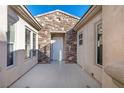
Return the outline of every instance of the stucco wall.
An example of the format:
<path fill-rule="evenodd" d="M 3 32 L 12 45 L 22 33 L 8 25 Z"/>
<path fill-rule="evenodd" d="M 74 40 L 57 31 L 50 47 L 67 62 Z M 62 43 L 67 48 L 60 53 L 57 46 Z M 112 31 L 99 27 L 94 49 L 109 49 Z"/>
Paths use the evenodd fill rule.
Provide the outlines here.
<path fill-rule="evenodd" d="M 0 24 L 1 22 L 2 26 L 0 26 L 0 36 L 4 37 L 1 39 L 0 37 L 0 49 L 2 49 L 0 53 L 0 64 L 1 68 L 0 75 L 0 87 L 6 87 L 10 85 L 11 84 L 22 75 L 27 71 L 33 66 L 37 63 L 37 56 L 35 57 L 33 57 L 29 59 L 25 59 L 25 50 L 24 52 L 25 48 L 25 26 L 29 27 L 32 31 L 31 30 L 31 34 L 33 34 L 33 31 L 37 34 L 37 30 L 36 30 L 26 22 L 14 12 L 13 11 L 9 9 L 8 12 L 10 15 L 15 16 L 19 19 L 18 20 L 16 24 L 15 25 L 15 52 L 14 50 L 15 56 L 15 60 L 14 58 L 15 62 L 14 65 L 11 67 L 7 67 L 7 42 L 6 44 L 7 40 L 6 34 L 7 30 L 7 6 L 0 6 L 0 14 L 1 12 L 0 19 Z M 37 40 L 36 45 L 38 44 L 38 37 L 37 35 Z M 37 48 L 38 50 L 38 46 L 36 46 L 36 50 Z M 32 47 L 31 48 L 32 50 Z"/>
<path fill-rule="evenodd" d="M 124 40 L 124 17 L 123 19 L 124 15 L 124 6 L 114 6 L 110 5 L 112 6 L 105 6 L 101 7 L 103 8 L 103 14 L 102 12 L 103 20 L 103 31 L 104 29 L 103 35 L 104 33 L 103 42 L 104 43 L 103 50 L 104 50 L 103 57 L 104 65 L 107 65 L 109 63 L 114 62 L 118 64 L 118 62 L 124 62 L 124 42 L 123 44 Z M 103 71 L 104 75 L 103 73 L 103 79 L 102 84 L 103 82 L 103 87 L 117 87 L 113 82 L 111 78 L 112 77 L 110 77 Z"/>
<path fill-rule="evenodd" d="M 0 6 L 0 13 L 3 15 L 0 15 L 0 25 L 1 23 L 0 28 L 0 87 L 4 87 L 5 85 L 4 75 L 5 69 L 2 69 L 6 67 L 5 65 L 6 59 L 6 47 L 7 49 L 6 45 L 7 43 L 6 42 L 6 38 L 7 24 L 6 26 L 7 22 L 7 10 L 6 12 L 7 8 L 6 6 Z"/>
<path fill-rule="evenodd" d="M 102 68 L 96 65 L 96 39 L 95 24 L 99 21 L 101 20 L 102 16 L 101 12 L 98 13 L 98 14 L 91 19 L 83 26 L 82 27 L 77 33 L 77 63 L 84 69 L 89 73 L 92 75 L 93 73 L 94 75 L 92 76 L 101 83 L 102 79 Z M 81 45 L 79 45 L 79 34 L 82 33 L 83 35 L 83 44 Z"/>

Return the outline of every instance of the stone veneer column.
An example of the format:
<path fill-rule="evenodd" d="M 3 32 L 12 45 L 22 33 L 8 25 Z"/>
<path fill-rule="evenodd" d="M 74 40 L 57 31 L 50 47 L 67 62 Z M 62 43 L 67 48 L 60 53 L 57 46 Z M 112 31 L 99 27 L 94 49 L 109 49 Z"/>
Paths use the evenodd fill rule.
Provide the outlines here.
<path fill-rule="evenodd" d="M 66 63 L 77 63 L 77 34 L 76 36 L 77 33 L 75 31 L 71 30 L 67 32 L 66 35 L 66 39 L 65 37 L 66 42 L 65 51 L 66 55 L 65 59 Z"/>

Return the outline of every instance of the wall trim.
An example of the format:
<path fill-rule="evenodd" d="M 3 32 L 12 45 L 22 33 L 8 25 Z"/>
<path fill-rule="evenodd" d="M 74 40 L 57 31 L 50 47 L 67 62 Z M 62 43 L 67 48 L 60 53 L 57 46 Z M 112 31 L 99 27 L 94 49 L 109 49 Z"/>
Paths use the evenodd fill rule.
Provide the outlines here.
<path fill-rule="evenodd" d="M 32 15 L 25 6 L 21 5 L 9 5 L 10 9 L 11 8 L 21 17 L 28 23 L 32 26 L 37 30 L 39 31 L 41 29 L 41 25 L 39 23 Z"/>
<path fill-rule="evenodd" d="M 98 12 L 102 11 L 102 6 L 100 5 L 95 5 L 91 7 L 85 15 L 81 18 L 77 24 L 73 27 L 74 31 L 77 31 L 83 26 L 91 19 L 93 18 L 91 17 L 94 17 Z"/>

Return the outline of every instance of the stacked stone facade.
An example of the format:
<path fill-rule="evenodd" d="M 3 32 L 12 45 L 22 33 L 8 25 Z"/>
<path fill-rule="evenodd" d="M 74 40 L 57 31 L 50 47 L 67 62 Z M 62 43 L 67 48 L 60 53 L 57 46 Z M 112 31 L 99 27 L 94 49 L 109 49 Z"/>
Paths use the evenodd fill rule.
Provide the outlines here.
<path fill-rule="evenodd" d="M 65 59 L 66 63 L 76 63 L 77 61 L 77 54 L 76 56 L 77 52 L 77 32 L 73 31 L 75 30 L 72 30 L 68 31 L 65 35 L 66 39 L 65 37 L 66 44 L 65 49 L 65 55 L 66 53 Z"/>
<path fill-rule="evenodd" d="M 64 32 L 64 51 L 63 49 L 64 53 L 64 61 L 67 63 L 76 63 L 76 47 L 77 49 L 76 44 L 76 32 L 72 30 L 71 30 L 78 21 L 78 18 L 75 17 L 65 13 L 61 11 L 55 11 L 42 15 L 36 16 L 37 21 L 38 20 L 42 27 L 41 31 L 39 31 L 39 58 L 38 58 L 40 63 L 49 63 L 50 61 L 50 53 L 51 43 L 51 39 L 52 33 L 50 32 L 55 32 L 59 33 Z"/>

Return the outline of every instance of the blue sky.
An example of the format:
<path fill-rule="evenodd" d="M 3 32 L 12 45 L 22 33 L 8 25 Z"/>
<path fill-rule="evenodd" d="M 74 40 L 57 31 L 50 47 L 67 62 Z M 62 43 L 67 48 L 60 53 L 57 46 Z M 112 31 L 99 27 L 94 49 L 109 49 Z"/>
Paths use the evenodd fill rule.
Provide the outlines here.
<path fill-rule="evenodd" d="M 28 5 L 25 7 L 27 7 L 30 12 L 31 12 L 33 16 L 37 16 L 36 15 L 45 13 L 51 11 L 58 9 L 71 14 L 75 16 L 81 17 L 82 16 L 83 16 L 90 7 L 90 5 Z"/>

